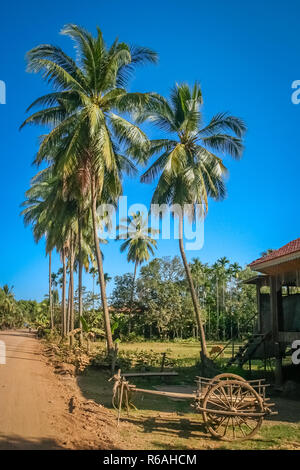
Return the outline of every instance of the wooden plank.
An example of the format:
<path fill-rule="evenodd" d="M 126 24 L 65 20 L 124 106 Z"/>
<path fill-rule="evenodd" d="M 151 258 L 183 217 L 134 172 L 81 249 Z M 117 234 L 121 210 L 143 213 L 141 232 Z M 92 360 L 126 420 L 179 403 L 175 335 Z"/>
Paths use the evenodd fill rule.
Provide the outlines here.
<path fill-rule="evenodd" d="M 178 376 L 178 373 L 176 372 L 140 372 L 142 373 L 136 372 L 137 373 L 133 372 L 134 373 L 122 373 L 121 375 L 124 377 L 143 377 L 160 376 Z"/>
<path fill-rule="evenodd" d="M 196 397 L 196 393 L 190 394 L 183 393 L 167 392 L 163 391 L 159 391 L 144 389 L 140 389 L 135 387 L 133 388 L 130 387 L 130 391 L 143 393 L 155 395 L 164 396 L 172 398 L 195 399 Z"/>
<path fill-rule="evenodd" d="M 278 336 L 279 342 L 287 343 L 291 343 L 295 340 L 300 340 L 300 332 L 284 332 L 280 331 L 279 333 L 278 331 Z"/>
<path fill-rule="evenodd" d="M 171 398 L 191 399 L 192 400 L 197 398 L 197 394 L 195 393 L 191 394 L 159 391 L 138 388 L 134 387 L 130 387 L 130 391 L 159 396 L 163 396 Z M 240 411 L 234 412 L 231 411 L 225 412 L 224 411 L 220 412 L 217 410 L 210 410 L 214 413 L 223 415 L 240 416 L 244 416 L 244 413 Z M 256 413 L 250 412 L 249 414 L 245 412 L 245 416 L 263 416 L 266 412 L 260 413 Z M 255 404 L 255 399 L 252 397 L 246 397 L 243 401 Z M 197 407 L 198 411 L 206 411 L 205 409 Z M 273 406 L 273 403 L 269 403 L 265 406 Z M 214 402 L 213 398 L 210 402 Z M 220 402 L 216 399 L 216 403 Z M 203 397 L 198 397 L 198 398 L 203 399 Z M 227 398 L 230 398 L 229 394 Z"/>

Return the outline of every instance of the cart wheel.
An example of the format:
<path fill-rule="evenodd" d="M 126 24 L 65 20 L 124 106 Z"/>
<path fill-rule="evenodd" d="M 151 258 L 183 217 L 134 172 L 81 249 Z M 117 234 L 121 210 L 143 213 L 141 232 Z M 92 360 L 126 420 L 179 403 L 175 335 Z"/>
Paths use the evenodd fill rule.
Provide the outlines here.
<path fill-rule="evenodd" d="M 254 413 L 264 413 L 263 400 L 248 382 L 239 380 L 221 380 L 210 388 L 205 395 L 202 406 L 205 410 L 203 413 L 203 418 L 209 432 L 216 438 L 229 441 L 238 440 L 245 440 L 251 438 L 259 429 L 263 420 L 263 416 L 250 416 Z M 220 414 L 218 412 L 233 412 L 236 414 Z M 235 415 L 240 412 L 243 415 Z"/>
<path fill-rule="evenodd" d="M 221 380 L 237 380 L 242 382 L 246 382 L 246 380 L 242 377 L 236 374 L 230 373 L 223 373 L 218 375 L 217 375 L 213 378 L 211 380 L 210 384 L 213 384 L 218 382 Z"/>

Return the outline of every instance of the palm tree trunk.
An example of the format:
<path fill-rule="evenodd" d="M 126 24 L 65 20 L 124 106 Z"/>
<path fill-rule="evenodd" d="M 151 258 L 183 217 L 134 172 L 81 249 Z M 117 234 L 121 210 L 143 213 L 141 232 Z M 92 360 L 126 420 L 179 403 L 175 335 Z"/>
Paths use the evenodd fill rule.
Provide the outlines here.
<path fill-rule="evenodd" d="M 68 332 L 73 331 L 74 329 L 74 293 L 73 295 L 74 289 L 74 248 L 73 233 L 71 233 L 70 242 L 70 255 L 69 262 L 70 260 L 69 275 L 69 285 L 68 306 L 69 310 L 68 315 Z M 71 338 L 71 344 L 72 342 L 72 336 Z"/>
<path fill-rule="evenodd" d="M 92 178 L 91 190 L 92 188 L 92 213 L 93 227 L 94 239 L 95 251 L 98 269 L 99 280 L 101 296 L 104 318 L 104 324 L 106 333 L 107 347 L 108 353 L 110 353 L 114 350 L 112 337 L 110 320 L 107 302 L 106 293 L 106 287 L 103 268 L 103 262 L 99 244 L 99 240 L 97 232 L 97 214 L 96 210 L 97 200 L 95 192 L 95 183 Z"/>
<path fill-rule="evenodd" d="M 94 272 L 92 278 L 93 276 L 93 313 L 95 313 L 95 275 Z"/>
<path fill-rule="evenodd" d="M 52 276 L 51 278 L 52 272 L 51 266 L 52 260 L 52 253 L 50 250 L 49 255 L 49 300 L 50 318 L 50 326 L 52 331 L 54 328 L 53 307 L 52 304 Z"/>
<path fill-rule="evenodd" d="M 216 330 L 217 334 L 217 340 L 219 340 L 219 288 L 218 279 L 217 277 L 216 284 L 216 291 L 217 295 L 216 299 L 217 311 L 217 326 Z"/>
<path fill-rule="evenodd" d="M 70 268 L 70 278 L 71 290 L 70 313 L 70 330 L 73 331 L 74 329 L 74 245 L 72 245 L 71 259 Z"/>
<path fill-rule="evenodd" d="M 129 319 L 128 328 L 128 332 L 130 335 L 131 329 L 132 311 L 133 307 L 133 303 L 135 284 L 136 276 L 138 261 L 136 261 L 135 264 L 134 268 L 134 272 L 133 279 L 131 296 L 130 303 Z"/>
<path fill-rule="evenodd" d="M 64 337 L 66 333 L 66 263 L 65 248 L 63 248 L 62 259 L 63 257 L 63 276 L 62 295 L 62 336 Z"/>
<path fill-rule="evenodd" d="M 70 326 L 71 312 L 71 288 L 70 275 L 69 273 L 69 277 L 68 294 L 67 310 L 66 323 L 66 334 L 68 334 L 70 330 Z"/>
<path fill-rule="evenodd" d="M 201 315 L 199 304 L 198 304 L 196 292 L 194 286 L 193 281 L 188 263 L 186 257 L 184 249 L 183 238 L 183 217 L 181 213 L 179 216 L 179 246 L 181 255 L 186 273 L 187 278 L 190 289 L 193 304 L 196 318 L 200 333 L 201 353 L 202 360 L 208 357 L 206 342 L 204 330 Z"/>
<path fill-rule="evenodd" d="M 78 306 L 79 314 L 80 336 L 80 344 L 82 345 L 83 343 L 82 324 L 81 320 L 83 312 L 82 291 L 82 273 L 83 269 L 82 256 L 82 236 L 81 231 L 82 233 L 81 216 L 80 211 L 78 211 L 78 254 L 79 258 L 78 267 Z"/>

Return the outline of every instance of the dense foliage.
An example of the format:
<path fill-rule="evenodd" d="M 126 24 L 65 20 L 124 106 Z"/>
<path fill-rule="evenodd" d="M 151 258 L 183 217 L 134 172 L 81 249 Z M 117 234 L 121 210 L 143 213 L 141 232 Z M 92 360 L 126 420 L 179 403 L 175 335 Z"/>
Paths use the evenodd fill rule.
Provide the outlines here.
<path fill-rule="evenodd" d="M 20 328 L 25 326 L 46 327 L 49 325 L 49 301 L 45 300 L 39 303 L 34 300 L 16 300 L 14 295 L 13 288 L 5 285 L 0 289 L 0 329 Z"/>
<path fill-rule="evenodd" d="M 170 258 L 166 257 L 161 259 L 156 257 L 141 269 L 135 290 L 131 338 L 138 336 L 153 338 L 169 339 L 197 337 L 198 333 L 189 289 L 179 257 Z M 239 339 L 252 332 L 255 325 L 256 303 L 255 287 L 242 283 L 252 275 L 249 268 L 244 269 L 235 263 L 230 264 L 226 258 L 222 258 L 212 265 L 204 264 L 196 258 L 189 264 L 192 273 L 204 323 L 206 338 L 210 340 L 227 340 L 234 337 Z M 115 287 L 111 296 L 111 303 L 115 311 L 115 319 L 119 318 L 123 326 L 120 332 L 121 337 L 126 337 L 129 310 L 130 306 L 133 276 L 128 273 L 121 276 L 115 276 Z"/>

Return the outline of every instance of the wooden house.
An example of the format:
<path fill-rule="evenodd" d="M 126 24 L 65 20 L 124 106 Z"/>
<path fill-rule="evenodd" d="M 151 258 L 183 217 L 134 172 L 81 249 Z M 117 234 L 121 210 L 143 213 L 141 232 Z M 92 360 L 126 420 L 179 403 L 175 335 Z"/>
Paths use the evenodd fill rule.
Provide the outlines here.
<path fill-rule="evenodd" d="M 257 301 L 258 317 L 257 334 L 260 339 L 252 357 L 270 357 L 275 358 L 276 362 L 275 374 L 277 386 L 282 383 L 282 359 L 291 348 L 293 341 L 300 339 L 300 237 L 285 245 L 277 250 L 272 251 L 265 256 L 258 258 L 249 265 L 252 270 L 256 272 L 255 276 L 247 281 L 250 284 L 255 284 L 257 291 Z"/>

